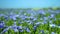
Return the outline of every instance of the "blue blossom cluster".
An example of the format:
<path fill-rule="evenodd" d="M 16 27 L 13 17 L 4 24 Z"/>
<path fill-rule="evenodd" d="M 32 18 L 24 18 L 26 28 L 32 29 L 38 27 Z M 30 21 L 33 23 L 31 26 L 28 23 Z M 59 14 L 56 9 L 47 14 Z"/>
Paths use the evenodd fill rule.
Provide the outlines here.
<path fill-rule="evenodd" d="M 11 11 L 12 12 L 6 12 L 6 14 L 2 14 L 4 13 L 0 14 L 0 34 L 17 34 L 15 33 L 20 34 L 60 34 L 60 22 L 59 24 L 60 20 L 60 10 L 54 10 L 56 11 L 52 10 L 39 10 L 35 11 L 31 9 L 27 10 L 20 10 L 15 12 Z M 17 15 L 17 13 L 18 13 L 18 14 Z"/>

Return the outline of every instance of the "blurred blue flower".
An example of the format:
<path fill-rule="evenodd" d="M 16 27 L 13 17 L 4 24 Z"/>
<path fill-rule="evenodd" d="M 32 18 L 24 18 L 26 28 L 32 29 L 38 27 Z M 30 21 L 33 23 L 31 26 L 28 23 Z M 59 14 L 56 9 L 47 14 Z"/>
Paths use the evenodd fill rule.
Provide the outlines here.
<path fill-rule="evenodd" d="M 22 26 L 18 26 L 17 29 L 22 29 L 23 27 Z"/>
<path fill-rule="evenodd" d="M 37 19 L 38 18 L 34 18 L 33 21 L 36 21 Z"/>
<path fill-rule="evenodd" d="M 48 13 L 54 13 L 56 12 L 50 9 L 48 9 Z"/>
<path fill-rule="evenodd" d="M 6 25 L 5 24 L 2 20 L 2 22 L 0 22 L 0 28 L 2 28 Z"/>
<path fill-rule="evenodd" d="M 10 27 L 12 28 L 11 29 L 15 30 L 14 31 L 14 32 L 18 32 L 17 26 L 15 25 Z"/>
<path fill-rule="evenodd" d="M 44 10 L 39 10 L 38 13 L 41 14 L 45 15 L 46 14 Z"/>
<path fill-rule="evenodd" d="M 60 10 L 56 10 L 55 13 L 59 14 L 60 12 Z"/>
<path fill-rule="evenodd" d="M 0 14 L 0 17 L 2 17 L 3 15 L 4 19 L 8 20 L 8 15 Z"/>
<path fill-rule="evenodd" d="M 4 14 L 0 14 L 0 17 L 5 16 Z"/>
<path fill-rule="evenodd" d="M 53 32 L 51 32 L 51 34 L 56 34 Z"/>
<path fill-rule="evenodd" d="M 16 17 L 12 17 L 13 20 L 16 20 Z"/>
<path fill-rule="evenodd" d="M 16 17 L 14 15 L 10 15 L 9 17 L 14 20 L 16 20 Z"/>
<path fill-rule="evenodd" d="M 11 25 L 11 29 L 12 29 L 16 32 L 18 32 L 18 28 L 17 30 L 18 26 L 17 27 L 16 23 L 15 21 L 12 27 Z"/>
<path fill-rule="evenodd" d="M 40 20 L 43 20 L 43 18 L 40 18 Z"/>
<path fill-rule="evenodd" d="M 22 15 L 20 17 L 22 20 L 26 20 L 24 19 L 28 18 L 28 16 Z"/>
<path fill-rule="evenodd" d="M 25 30 L 20 30 L 18 31 L 23 32 Z"/>
<path fill-rule="evenodd" d="M 30 19 L 34 19 L 34 16 L 30 16 Z"/>
<path fill-rule="evenodd" d="M 51 24 L 48 26 L 52 27 L 56 27 L 56 25 L 55 24 Z"/>
<path fill-rule="evenodd" d="M 50 20 L 49 23 L 52 24 L 52 20 Z"/>
<path fill-rule="evenodd" d="M 23 24 L 25 22 L 21 21 L 23 22 L 18 22 L 19 24 Z"/>
<path fill-rule="evenodd" d="M 15 21 L 13 25 L 16 26 L 16 22 Z"/>
<path fill-rule="evenodd" d="M 33 29 L 36 30 L 37 26 L 34 26 Z"/>
<path fill-rule="evenodd" d="M 27 13 L 31 14 L 32 12 L 32 10 L 30 9 L 26 11 Z"/>
<path fill-rule="evenodd" d="M 41 22 L 38 22 L 34 24 L 38 25 L 41 24 L 39 23 Z"/>
<path fill-rule="evenodd" d="M 18 29 L 14 29 L 13 28 L 14 32 L 18 32 Z"/>
<path fill-rule="evenodd" d="M 32 11 L 31 16 L 34 16 L 38 14 L 34 11 Z"/>
<path fill-rule="evenodd" d="M 30 20 L 26 20 L 26 21 L 28 24 L 29 25 L 34 23 Z"/>
<path fill-rule="evenodd" d="M 44 17 L 43 16 L 44 20 L 48 20 L 48 17 Z"/>
<path fill-rule="evenodd" d="M 3 28 L 4 26 L 5 25 L 1 25 L 0 23 L 0 28 Z"/>
<path fill-rule="evenodd" d="M 6 28 L 0 33 L 2 34 L 8 31 L 10 29 L 8 28 L 10 27 Z"/>
<path fill-rule="evenodd" d="M 18 26 L 14 25 L 10 27 L 13 29 L 17 29 L 17 27 Z"/>
<path fill-rule="evenodd" d="M 54 18 L 56 16 L 53 14 L 51 14 L 51 18 Z"/>
<path fill-rule="evenodd" d="M 34 16 L 34 14 L 32 13 L 29 15 Z"/>
<path fill-rule="evenodd" d="M 8 16 L 10 17 L 10 18 L 14 20 L 15 20 L 17 19 L 15 18 L 20 16 L 17 14 L 13 14 Z"/>
<path fill-rule="evenodd" d="M 45 30 L 41 30 L 39 31 L 43 34 L 45 34 L 44 31 Z"/>
<path fill-rule="evenodd" d="M 26 20 L 26 22 L 30 22 L 30 20 Z"/>
<path fill-rule="evenodd" d="M 47 21 L 43 21 L 44 24 L 47 24 Z"/>
<path fill-rule="evenodd" d="M 25 31 L 30 32 L 30 29 L 28 28 L 25 29 L 27 30 Z"/>
<path fill-rule="evenodd" d="M 29 25 L 34 23 L 32 22 L 31 20 L 28 24 Z"/>
<path fill-rule="evenodd" d="M 7 15 L 3 17 L 6 18 L 4 19 L 8 20 L 8 16 Z"/>
<path fill-rule="evenodd" d="M 15 21 L 12 27 L 11 25 L 11 29 L 12 29 L 16 32 L 18 32 L 18 29 L 22 29 L 22 26 L 17 26 Z"/>

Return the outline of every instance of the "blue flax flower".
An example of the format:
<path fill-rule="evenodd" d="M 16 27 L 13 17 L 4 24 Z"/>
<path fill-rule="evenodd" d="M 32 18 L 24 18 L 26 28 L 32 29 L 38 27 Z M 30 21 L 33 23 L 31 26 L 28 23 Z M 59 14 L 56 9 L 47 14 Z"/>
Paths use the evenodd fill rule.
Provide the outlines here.
<path fill-rule="evenodd" d="M 18 30 L 21 32 L 25 31 L 21 29 L 22 30 Z"/>
<path fill-rule="evenodd" d="M 6 28 L 0 33 L 2 34 L 8 31 L 10 29 L 8 28 L 10 27 Z"/>
<path fill-rule="evenodd" d="M 54 24 L 50 24 L 50 27 L 56 27 L 56 25 Z"/>
<path fill-rule="evenodd" d="M 25 31 L 30 32 L 30 29 L 28 28 L 25 29 L 27 30 Z"/>
<path fill-rule="evenodd" d="M 37 26 L 33 26 L 35 27 L 32 29 L 36 30 Z"/>
<path fill-rule="evenodd" d="M 44 10 L 39 10 L 38 13 L 41 14 L 45 15 L 46 14 Z"/>
<path fill-rule="evenodd" d="M 0 28 L 3 28 L 5 25 L 5 23 L 1 21 L 0 24 Z"/>
<path fill-rule="evenodd" d="M 51 34 L 56 34 L 53 32 L 51 32 Z"/>
<path fill-rule="evenodd" d="M 44 34 L 44 30 L 39 31 L 43 34 Z"/>
<path fill-rule="evenodd" d="M 22 29 L 23 27 L 22 26 L 18 26 L 17 29 Z"/>
<path fill-rule="evenodd" d="M 17 26 L 15 25 L 10 27 L 16 32 L 18 32 Z"/>

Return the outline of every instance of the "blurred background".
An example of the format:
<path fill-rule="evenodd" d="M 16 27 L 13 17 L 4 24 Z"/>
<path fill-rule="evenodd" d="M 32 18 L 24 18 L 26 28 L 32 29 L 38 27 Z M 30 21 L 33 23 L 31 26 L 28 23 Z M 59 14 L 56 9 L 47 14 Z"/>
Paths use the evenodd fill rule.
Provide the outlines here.
<path fill-rule="evenodd" d="M 0 0 L 0 8 L 43 8 L 56 7 L 60 7 L 60 0 Z"/>

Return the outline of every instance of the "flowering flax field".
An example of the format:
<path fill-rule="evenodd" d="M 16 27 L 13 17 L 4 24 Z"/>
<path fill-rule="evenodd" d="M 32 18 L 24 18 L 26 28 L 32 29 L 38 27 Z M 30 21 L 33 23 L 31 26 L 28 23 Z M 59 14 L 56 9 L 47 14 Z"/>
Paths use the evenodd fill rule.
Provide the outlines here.
<path fill-rule="evenodd" d="M 54 10 L 50 9 L 46 10 L 41 9 L 39 10 L 25 9 L 19 9 L 21 10 L 17 9 L 19 10 L 13 9 L 15 10 L 11 9 L 10 10 L 4 9 L 0 9 L 0 34 L 60 34 L 60 9 L 58 10 Z"/>

